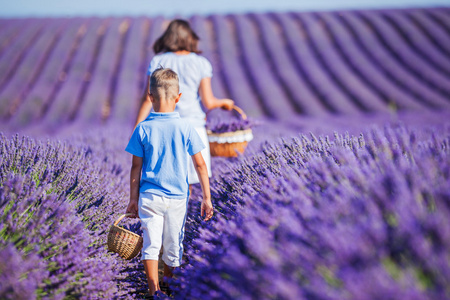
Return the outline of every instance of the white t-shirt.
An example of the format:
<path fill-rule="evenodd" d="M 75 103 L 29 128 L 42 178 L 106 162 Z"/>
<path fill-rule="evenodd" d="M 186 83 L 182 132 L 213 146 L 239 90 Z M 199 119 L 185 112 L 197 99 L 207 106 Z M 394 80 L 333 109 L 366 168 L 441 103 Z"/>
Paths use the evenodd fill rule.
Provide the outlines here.
<path fill-rule="evenodd" d="M 153 71 L 160 67 L 166 68 L 170 68 L 178 74 L 180 87 L 180 92 L 182 96 L 176 107 L 175 112 L 179 113 L 181 118 L 185 119 L 195 127 L 205 127 L 205 114 L 200 105 L 199 88 L 200 82 L 203 78 L 212 77 L 212 64 L 204 57 L 192 52 L 186 55 L 178 55 L 173 52 L 167 52 L 161 54 L 155 55 L 151 61 L 146 75 L 151 75 Z"/>

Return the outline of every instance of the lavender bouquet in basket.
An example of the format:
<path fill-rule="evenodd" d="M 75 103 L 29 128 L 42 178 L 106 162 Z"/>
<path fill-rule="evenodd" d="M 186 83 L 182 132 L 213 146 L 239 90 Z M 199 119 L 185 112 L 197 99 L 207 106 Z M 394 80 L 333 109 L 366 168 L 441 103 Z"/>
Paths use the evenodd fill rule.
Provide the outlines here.
<path fill-rule="evenodd" d="M 243 119 L 215 118 L 216 119 L 207 120 L 206 128 L 209 131 L 216 134 L 230 132 L 234 132 L 244 130 L 251 130 L 251 129 L 253 125 L 251 120 L 247 119 Z"/>
<path fill-rule="evenodd" d="M 214 156 L 219 156 L 232 157 L 244 152 L 247 145 L 253 138 L 252 128 L 253 122 L 249 120 L 243 111 L 238 107 L 234 106 L 232 112 L 226 112 L 218 110 L 208 112 L 206 126 L 210 145 L 211 155 Z M 238 112 L 237 116 L 229 115 L 233 112 Z"/>

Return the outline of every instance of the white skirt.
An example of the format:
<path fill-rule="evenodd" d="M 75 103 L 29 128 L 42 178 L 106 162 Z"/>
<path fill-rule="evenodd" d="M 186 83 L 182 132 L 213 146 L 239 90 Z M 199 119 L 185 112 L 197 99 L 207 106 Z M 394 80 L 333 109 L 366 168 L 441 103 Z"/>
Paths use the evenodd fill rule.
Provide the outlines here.
<path fill-rule="evenodd" d="M 210 150 L 208 136 L 205 127 L 196 127 L 195 129 L 206 147 L 206 148 L 201 151 L 204 160 L 207 166 L 208 173 L 208 177 L 211 177 L 211 163 Z M 189 184 L 193 184 L 198 183 L 200 182 L 196 172 L 194 166 L 192 159 L 190 159 L 188 165 L 188 180 Z"/>

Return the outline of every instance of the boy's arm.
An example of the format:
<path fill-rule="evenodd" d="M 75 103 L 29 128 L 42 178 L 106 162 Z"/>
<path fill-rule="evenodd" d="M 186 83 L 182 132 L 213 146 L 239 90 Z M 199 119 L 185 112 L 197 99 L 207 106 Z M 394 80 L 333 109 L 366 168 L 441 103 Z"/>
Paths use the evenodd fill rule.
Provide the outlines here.
<path fill-rule="evenodd" d="M 205 215 L 205 221 L 210 220 L 213 215 L 213 208 L 211 200 L 209 181 L 206 163 L 205 162 L 200 152 L 199 152 L 191 156 L 193 161 L 194 166 L 197 174 L 199 178 L 203 194 L 203 198 L 201 206 L 201 216 Z"/>
<path fill-rule="evenodd" d="M 136 218 L 138 217 L 138 209 L 139 193 L 140 181 L 143 159 L 144 158 L 133 155 L 130 176 L 130 200 L 127 208 L 126 213 L 130 213 L 134 215 L 133 217 Z"/>

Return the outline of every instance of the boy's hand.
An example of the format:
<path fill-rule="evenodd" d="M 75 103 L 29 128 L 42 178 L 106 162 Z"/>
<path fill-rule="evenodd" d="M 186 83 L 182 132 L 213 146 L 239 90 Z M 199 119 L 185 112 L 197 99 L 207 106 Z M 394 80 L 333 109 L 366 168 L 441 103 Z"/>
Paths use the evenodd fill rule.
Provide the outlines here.
<path fill-rule="evenodd" d="M 213 215 L 213 207 L 211 201 L 212 200 L 203 200 L 201 204 L 201 214 L 202 218 L 205 214 L 205 219 L 203 220 L 207 221 L 211 219 Z"/>
<path fill-rule="evenodd" d="M 136 201 L 130 200 L 130 201 L 126 210 L 126 213 L 128 213 L 132 214 L 131 218 L 137 218 L 138 216 L 138 202 Z"/>

